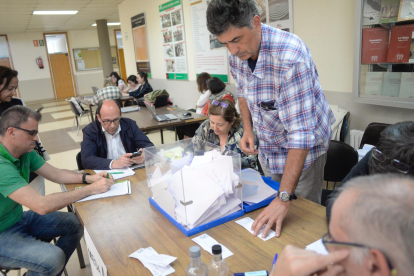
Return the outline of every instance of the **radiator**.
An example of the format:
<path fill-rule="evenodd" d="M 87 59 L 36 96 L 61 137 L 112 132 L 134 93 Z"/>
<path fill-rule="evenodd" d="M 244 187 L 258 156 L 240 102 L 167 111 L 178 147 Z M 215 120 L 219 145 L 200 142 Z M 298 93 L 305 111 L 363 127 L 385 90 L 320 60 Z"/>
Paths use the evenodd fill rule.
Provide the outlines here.
<path fill-rule="evenodd" d="M 364 131 L 354 129 L 350 131 L 350 144 L 354 149 L 358 150 L 360 146 L 362 137 L 364 133 Z"/>

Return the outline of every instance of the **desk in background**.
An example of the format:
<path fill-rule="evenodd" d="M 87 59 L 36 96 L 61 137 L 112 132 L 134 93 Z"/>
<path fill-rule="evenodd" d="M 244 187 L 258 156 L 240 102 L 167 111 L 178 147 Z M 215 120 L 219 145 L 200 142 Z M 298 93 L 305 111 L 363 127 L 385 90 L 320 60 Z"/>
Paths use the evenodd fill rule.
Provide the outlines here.
<path fill-rule="evenodd" d="M 187 237 L 174 226 L 165 217 L 149 204 L 150 190 L 147 186 L 145 169 L 139 169 L 134 176 L 128 178 L 131 182 L 132 195 L 122 196 L 83 202 L 74 204 L 79 219 L 87 229 L 100 255 L 108 270 L 108 275 L 153 275 L 136 259 L 127 257 L 140 248 L 152 247 L 160 254 L 165 254 L 177 257 L 176 261 L 171 264 L 176 271 L 175 275 L 185 275 L 185 269 L 190 260 L 188 251 L 190 247 L 196 245 L 191 239 L 205 233 L 224 245 L 235 254 L 225 260 L 229 266 L 230 273 L 262 270 L 264 269 L 270 271 L 275 252 L 279 254 L 286 245 L 291 244 L 303 248 L 307 245 L 321 238 L 327 231 L 325 207 L 300 197 L 291 204 L 290 209 L 283 222 L 283 228 L 281 237 L 271 239 L 266 242 L 254 237 L 246 230 L 233 221 L 228 222 L 191 237 Z M 201 258 L 207 265 L 213 256 L 201 249 Z M 244 215 L 255 219 L 262 210 L 260 209 Z M 65 185 L 68 190 L 81 185 L 78 184 Z"/>

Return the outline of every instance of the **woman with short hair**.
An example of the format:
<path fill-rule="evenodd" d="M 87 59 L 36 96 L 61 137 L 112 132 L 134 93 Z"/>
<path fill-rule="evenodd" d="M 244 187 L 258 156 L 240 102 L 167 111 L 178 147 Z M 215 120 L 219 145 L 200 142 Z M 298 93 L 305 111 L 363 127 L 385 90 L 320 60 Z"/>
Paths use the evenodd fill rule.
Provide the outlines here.
<path fill-rule="evenodd" d="M 221 147 L 221 153 L 225 155 L 231 152 L 239 153 L 241 157 L 241 165 L 242 169 L 247 168 L 258 170 L 257 161 L 257 155 L 245 155 L 240 148 L 239 144 L 240 140 L 243 136 L 243 128 L 240 116 L 235 107 L 234 103 L 226 99 L 222 99 L 218 100 L 213 100 L 210 105 L 208 110 L 209 118 L 201 124 L 192 140 L 195 145 L 199 141 L 206 141 Z M 255 148 L 258 148 L 258 140 L 255 134 Z"/>
<path fill-rule="evenodd" d="M 129 95 L 135 98 L 139 98 L 144 97 L 144 95 L 148 93 L 153 91 L 152 87 L 151 86 L 148 82 L 148 77 L 147 73 L 143 72 L 138 72 L 136 77 L 137 77 L 138 84 L 141 84 L 141 86 L 139 86 L 137 90 L 128 93 Z"/>

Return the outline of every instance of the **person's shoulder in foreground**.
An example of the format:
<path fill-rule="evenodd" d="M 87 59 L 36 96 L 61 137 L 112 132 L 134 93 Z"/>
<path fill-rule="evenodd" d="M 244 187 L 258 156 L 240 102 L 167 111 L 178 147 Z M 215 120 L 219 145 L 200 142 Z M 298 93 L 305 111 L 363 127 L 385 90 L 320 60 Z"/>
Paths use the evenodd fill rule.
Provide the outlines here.
<path fill-rule="evenodd" d="M 324 236 L 322 241 L 329 255 L 323 255 L 291 246 L 287 246 L 280 255 L 271 274 L 273 276 L 314 275 L 373 275 L 385 276 L 394 275 L 411 275 L 414 270 L 414 248 L 413 244 L 414 222 L 414 203 L 412 199 L 414 195 L 414 179 L 398 175 L 389 174 L 358 177 L 349 181 L 344 187 L 338 188 L 342 190 L 332 209 L 332 218 L 329 228 L 329 233 Z"/>

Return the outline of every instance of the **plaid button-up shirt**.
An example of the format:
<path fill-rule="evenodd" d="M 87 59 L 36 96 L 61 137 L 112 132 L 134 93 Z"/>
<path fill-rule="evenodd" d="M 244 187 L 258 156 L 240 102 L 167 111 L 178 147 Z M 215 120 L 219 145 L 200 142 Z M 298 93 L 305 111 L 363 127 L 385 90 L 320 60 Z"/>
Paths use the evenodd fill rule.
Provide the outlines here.
<path fill-rule="evenodd" d="M 269 166 L 272 173 L 279 174 L 283 173 L 289 149 L 310 149 L 304 164 L 303 170 L 307 169 L 318 157 L 327 151 L 331 137 L 331 124 L 335 122 L 334 116 L 324 96 L 319 80 L 317 71 L 309 50 L 302 40 L 293 34 L 262 24 L 262 36 L 260 52 L 254 72 L 252 73 L 247 60 L 243 61 L 236 56 L 230 55 L 229 58 L 231 73 L 236 83 L 238 96 L 246 100 L 259 141 L 259 153 Z"/>
<path fill-rule="evenodd" d="M 108 86 L 107 87 L 100 89 L 97 94 L 93 97 L 91 102 L 92 102 L 93 105 L 98 105 L 101 101 L 109 99 L 118 99 L 122 98 L 122 94 L 118 86 Z"/>

